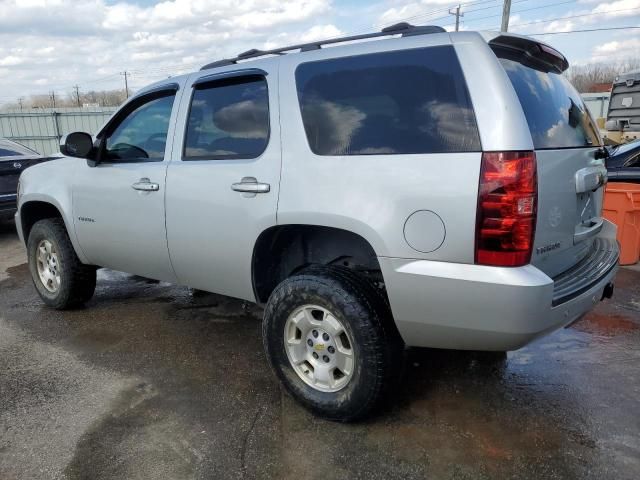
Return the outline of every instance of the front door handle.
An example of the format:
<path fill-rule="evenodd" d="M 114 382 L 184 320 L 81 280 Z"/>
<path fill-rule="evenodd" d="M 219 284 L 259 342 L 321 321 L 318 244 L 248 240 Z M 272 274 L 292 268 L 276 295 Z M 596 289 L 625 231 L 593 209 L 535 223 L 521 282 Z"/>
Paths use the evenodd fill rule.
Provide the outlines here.
<path fill-rule="evenodd" d="M 158 191 L 160 187 L 159 184 L 150 182 L 149 178 L 141 178 L 138 183 L 133 183 L 132 188 L 136 190 L 150 192 Z"/>
<path fill-rule="evenodd" d="M 238 183 L 233 183 L 231 186 L 232 190 L 237 192 L 241 192 L 254 195 L 260 193 L 266 193 L 270 192 L 270 185 L 267 183 L 262 183 L 258 182 L 256 178 L 252 177 L 245 177 Z"/>

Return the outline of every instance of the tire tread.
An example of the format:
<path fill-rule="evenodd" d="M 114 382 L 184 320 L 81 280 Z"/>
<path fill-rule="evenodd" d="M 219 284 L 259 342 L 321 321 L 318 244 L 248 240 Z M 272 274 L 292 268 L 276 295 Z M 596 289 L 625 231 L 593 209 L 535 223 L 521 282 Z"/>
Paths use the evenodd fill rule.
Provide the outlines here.
<path fill-rule="evenodd" d="M 56 309 L 63 310 L 79 307 L 92 298 L 96 285 L 96 267 L 83 264 L 78 258 L 67 232 L 65 224 L 62 218 L 48 218 L 36 222 L 31 230 L 28 241 L 29 263 L 34 284 L 43 301 L 48 305 Z M 51 239 L 55 242 L 61 258 L 64 271 L 63 275 L 66 282 L 62 284 L 59 293 L 54 297 L 48 296 L 40 285 L 35 268 L 32 264 L 31 256 L 35 254 L 35 237 L 41 232 L 50 235 Z"/>

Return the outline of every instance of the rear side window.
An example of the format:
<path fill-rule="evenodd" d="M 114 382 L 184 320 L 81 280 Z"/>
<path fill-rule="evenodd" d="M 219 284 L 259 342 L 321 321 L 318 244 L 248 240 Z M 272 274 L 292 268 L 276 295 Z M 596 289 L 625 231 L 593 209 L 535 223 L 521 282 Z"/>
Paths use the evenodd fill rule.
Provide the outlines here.
<path fill-rule="evenodd" d="M 529 62 L 517 51 L 504 48 L 495 48 L 494 50 L 507 74 L 518 96 L 530 129 L 535 149 L 550 149 L 588 147 L 600 144 L 598 132 L 580 95 L 562 74 L 545 70 L 542 66 Z"/>
<path fill-rule="evenodd" d="M 471 103 L 462 72 L 453 47 L 442 46 L 347 57 L 301 64 L 296 71 L 296 83 L 304 127 L 311 150 L 318 155 L 416 154 L 481 151 L 479 136 Z"/>
<path fill-rule="evenodd" d="M 183 160 L 249 159 L 259 157 L 267 147 L 269 135 L 269 116 L 267 82 L 265 78 L 258 75 L 230 79 L 197 85 L 194 92 L 188 118 Z"/>

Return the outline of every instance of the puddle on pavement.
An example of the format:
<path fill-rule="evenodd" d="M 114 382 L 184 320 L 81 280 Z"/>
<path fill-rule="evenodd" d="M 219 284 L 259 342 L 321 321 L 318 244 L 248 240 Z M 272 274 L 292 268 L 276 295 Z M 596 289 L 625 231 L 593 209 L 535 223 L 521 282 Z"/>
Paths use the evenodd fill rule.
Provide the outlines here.
<path fill-rule="evenodd" d="M 630 318 L 624 315 L 608 313 L 603 313 L 596 311 L 592 311 L 579 322 L 575 323 L 572 328 L 578 331 L 601 336 L 612 336 L 629 334 L 640 329 L 640 324 L 634 321 Z"/>

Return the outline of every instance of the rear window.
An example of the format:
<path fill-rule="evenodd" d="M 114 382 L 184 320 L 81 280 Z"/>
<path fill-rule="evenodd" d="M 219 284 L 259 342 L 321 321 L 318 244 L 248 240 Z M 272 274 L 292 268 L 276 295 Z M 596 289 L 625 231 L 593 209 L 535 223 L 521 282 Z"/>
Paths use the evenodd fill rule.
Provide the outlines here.
<path fill-rule="evenodd" d="M 197 85 L 194 92 L 188 119 L 184 155 L 184 160 L 249 159 L 258 157 L 266 150 L 269 137 L 269 112 L 267 82 L 263 76 L 247 76 Z"/>
<path fill-rule="evenodd" d="M 528 123 L 535 149 L 550 149 L 588 147 L 600 144 L 599 134 L 581 97 L 565 77 L 561 74 L 528 64 L 521 57 L 520 52 L 499 48 L 494 49 L 518 96 Z"/>
<path fill-rule="evenodd" d="M 443 46 L 354 56 L 301 64 L 296 71 L 296 83 L 304 127 L 311 150 L 318 155 L 416 154 L 481 151 L 479 136 L 470 99 L 459 63 L 452 46 Z"/>

